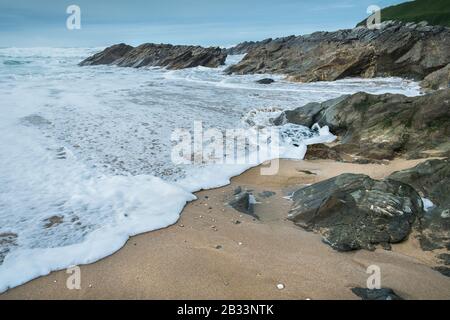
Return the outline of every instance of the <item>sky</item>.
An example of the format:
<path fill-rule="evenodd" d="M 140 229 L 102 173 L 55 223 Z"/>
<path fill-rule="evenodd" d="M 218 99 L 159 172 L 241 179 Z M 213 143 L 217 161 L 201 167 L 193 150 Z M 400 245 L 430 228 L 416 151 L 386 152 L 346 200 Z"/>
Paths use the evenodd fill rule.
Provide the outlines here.
<path fill-rule="evenodd" d="M 376 5 L 383 7 L 404 2 L 404 0 L 158 0 L 122 0 L 0 0 L 0 47 L 100 47 L 122 42 L 137 45 L 145 42 L 183 44 L 194 44 L 206 46 L 230 46 L 246 40 L 259 40 L 271 37 L 306 34 L 316 31 L 330 31 L 345 28 L 351 28 L 367 16 L 366 12 L 369 5 Z M 81 29 L 69 30 L 66 26 L 66 20 L 71 15 L 66 12 L 68 5 L 77 5 L 81 11 Z"/>

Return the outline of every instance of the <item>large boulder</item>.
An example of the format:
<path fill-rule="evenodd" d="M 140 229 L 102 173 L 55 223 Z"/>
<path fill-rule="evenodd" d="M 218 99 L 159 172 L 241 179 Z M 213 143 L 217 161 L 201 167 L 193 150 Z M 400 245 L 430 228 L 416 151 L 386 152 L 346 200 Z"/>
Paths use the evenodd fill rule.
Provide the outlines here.
<path fill-rule="evenodd" d="M 409 234 L 417 218 L 423 216 L 423 205 L 419 194 L 410 186 L 398 181 L 392 180 L 376 181 L 365 175 L 355 174 L 344 174 L 300 189 L 293 194 L 293 204 L 288 216 L 295 224 L 309 231 L 313 231 L 322 235 L 324 242 L 339 251 L 346 251 L 364 248 L 371 250 L 375 245 L 380 244 L 386 248 L 390 248 L 390 243 L 396 243 L 405 239 Z"/>
<path fill-rule="evenodd" d="M 395 22 L 383 22 L 380 29 L 371 29 L 360 27 L 332 32 L 318 32 L 303 36 L 291 36 L 258 43 L 238 45 L 235 50 L 239 52 L 244 51 L 248 52 L 241 62 L 228 68 L 227 73 L 244 74 L 258 74 L 271 73 L 287 75 L 290 80 L 303 82 L 322 81 L 331 81 L 348 77 L 362 77 L 369 78 L 381 76 L 397 76 L 421 80 L 426 76 L 450 63 L 450 28 L 438 26 L 428 26 L 420 24 Z M 235 51 L 231 48 L 229 52 Z"/>
<path fill-rule="evenodd" d="M 448 138 L 450 134 L 450 89 L 433 92 L 434 93 L 423 96 L 411 97 L 395 94 L 373 95 L 361 92 L 320 103 L 311 103 L 293 110 L 284 112 L 273 121 L 276 125 L 291 123 L 307 126 L 317 123 L 321 126 L 327 125 L 333 133 L 338 136 L 338 144 L 332 147 L 336 151 L 341 154 L 354 155 L 355 159 L 362 158 L 378 160 L 391 159 L 397 156 L 405 156 L 409 158 L 419 158 L 431 156 L 447 156 L 450 151 L 450 142 Z"/>
<path fill-rule="evenodd" d="M 109 64 L 124 67 L 137 67 L 152 66 L 165 67 L 169 69 L 180 69 L 200 66 L 209 67 L 217 67 L 224 64 L 227 56 L 225 52 L 219 48 L 215 47 L 206 48 L 198 46 L 175 45 L 165 44 L 155 44 L 149 43 L 134 47 L 123 44 L 114 45 L 82 61 L 79 65 L 83 66 Z"/>

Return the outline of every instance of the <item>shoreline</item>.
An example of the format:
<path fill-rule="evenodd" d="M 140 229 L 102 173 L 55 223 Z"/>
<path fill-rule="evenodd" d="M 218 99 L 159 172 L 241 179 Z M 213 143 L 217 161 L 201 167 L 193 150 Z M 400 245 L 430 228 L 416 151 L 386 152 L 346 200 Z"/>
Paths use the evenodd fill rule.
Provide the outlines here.
<path fill-rule="evenodd" d="M 223 187 L 196 192 L 197 199 L 185 206 L 177 223 L 166 228 L 131 237 L 119 251 L 94 263 L 81 266 L 81 290 L 68 290 L 65 283 L 70 275 L 64 270 L 54 272 L 7 291 L 0 295 L 0 299 L 341 299 L 360 299 L 349 290 L 353 287 L 365 287 L 367 278 L 366 269 L 370 264 L 378 264 L 382 270 L 382 287 L 389 287 L 406 299 L 450 299 L 450 279 L 430 268 L 435 263 L 433 254 L 421 250 L 412 235 L 404 242 L 392 245 L 392 252 L 379 249 L 373 252 L 362 250 L 343 253 L 337 252 L 322 242 L 319 235 L 303 230 L 285 219 L 292 202 L 285 198 L 300 186 L 324 180 L 345 172 L 363 173 L 379 180 L 395 171 L 412 167 L 424 160 L 405 160 L 397 159 L 385 164 L 356 164 L 322 160 L 281 160 L 279 174 L 272 176 L 260 176 L 259 171 L 260 166 L 252 168 L 231 179 L 231 183 Z M 226 203 L 238 186 L 252 190 L 255 195 L 267 191 L 275 192 L 272 196 L 257 196 L 258 202 L 255 207 L 259 220 L 230 208 Z M 422 283 L 416 283 L 413 279 L 421 279 Z M 280 284 L 285 287 L 281 290 L 276 287 Z"/>

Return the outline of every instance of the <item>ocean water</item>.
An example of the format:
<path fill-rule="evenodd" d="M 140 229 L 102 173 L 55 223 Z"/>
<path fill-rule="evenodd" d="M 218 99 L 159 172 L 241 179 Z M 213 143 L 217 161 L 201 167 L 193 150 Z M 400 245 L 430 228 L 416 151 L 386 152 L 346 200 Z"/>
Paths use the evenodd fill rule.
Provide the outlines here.
<path fill-rule="evenodd" d="M 79 67 L 77 63 L 100 49 L 96 48 L 2 48 L 0 52 L 0 292 L 55 270 L 79 264 L 90 263 L 111 254 L 121 248 L 130 236 L 168 226 L 176 222 L 184 205 L 195 198 L 194 191 L 228 184 L 232 176 L 239 174 L 254 164 L 225 165 L 217 164 L 195 166 L 174 164 L 171 160 L 171 135 L 176 128 L 192 129 L 195 121 L 201 121 L 204 127 L 222 130 L 237 128 L 249 129 L 270 126 L 270 120 L 286 109 L 291 109 L 313 101 L 321 101 L 354 92 L 420 94 L 417 83 L 396 78 L 376 79 L 356 79 L 306 84 L 288 83 L 280 76 L 270 76 L 278 81 L 271 85 L 255 84 L 265 75 L 233 76 L 225 75 L 222 67 L 215 69 L 201 68 L 173 71 L 157 68 L 132 69 L 109 66 Z M 287 125 L 281 128 L 283 148 L 282 156 L 302 158 L 308 144 L 331 140 L 335 137 L 324 128 L 314 132 L 301 126 Z M 227 64 L 236 63 L 243 56 L 229 56 Z"/>

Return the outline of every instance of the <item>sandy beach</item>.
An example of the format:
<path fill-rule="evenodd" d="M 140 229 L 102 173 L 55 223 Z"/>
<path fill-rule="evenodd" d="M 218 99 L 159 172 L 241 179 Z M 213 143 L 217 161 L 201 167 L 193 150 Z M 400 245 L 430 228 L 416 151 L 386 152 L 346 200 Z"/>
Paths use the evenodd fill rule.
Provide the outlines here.
<path fill-rule="evenodd" d="M 352 287 L 365 287 L 368 275 L 365 271 L 369 265 L 377 264 L 381 269 L 382 286 L 391 288 L 404 299 L 450 299 L 450 279 L 431 268 L 435 263 L 433 254 L 421 251 L 413 236 L 403 243 L 394 245 L 391 252 L 379 248 L 373 252 L 365 250 L 343 253 L 335 251 L 321 241 L 321 236 L 301 229 L 285 218 L 292 202 L 287 197 L 300 186 L 317 182 L 346 172 L 361 173 L 380 179 L 395 171 L 415 166 L 420 160 L 394 160 L 385 165 L 373 164 L 361 165 L 324 160 L 304 161 L 281 160 L 279 173 L 274 176 L 261 176 L 259 166 L 233 178 L 230 185 L 217 189 L 201 191 L 196 194 L 198 198 L 185 207 L 178 222 L 168 228 L 132 237 L 123 248 L 114 254 L 93 264 L 81 266 L 81 290 L 70 290 L 65 286 L 69 274 L 62 270 L 34 280 L 0 295 L 0 299 L 360 299 L 350 291 Z M 234 210 L 226 204 L 238 186 L 253 191 L 258 201 L 254 210 L 260 220 Z M 272 191 L 274 195 L 257 196 L 264 191 Z M 281 283 L 284 289 L 276 288 Z"/>

